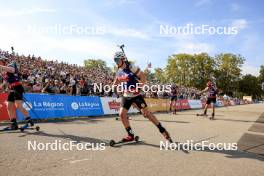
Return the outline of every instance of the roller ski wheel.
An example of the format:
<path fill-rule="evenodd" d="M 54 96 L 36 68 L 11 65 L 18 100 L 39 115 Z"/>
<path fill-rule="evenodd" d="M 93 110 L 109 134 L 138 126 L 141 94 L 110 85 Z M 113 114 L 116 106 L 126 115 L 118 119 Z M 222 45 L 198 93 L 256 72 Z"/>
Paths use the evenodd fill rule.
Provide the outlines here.
<path fill-rule="evenodd" d="M 139 141 L 139 136 L 135 136 L 135 140 L 134 138 L 135 142 L 137 142 Z"/>
<path fill-rule="evenodd" d="M 109 143 L 111 147 L 112 147 L 117 143 L 113 140 L 110 140 L 110 143 Z"/>
<path fill-rule="evenodd" d="M 36 131 L 39 131 L 40 129 L 40 127 L 38 126 L 36 126 Z"/>

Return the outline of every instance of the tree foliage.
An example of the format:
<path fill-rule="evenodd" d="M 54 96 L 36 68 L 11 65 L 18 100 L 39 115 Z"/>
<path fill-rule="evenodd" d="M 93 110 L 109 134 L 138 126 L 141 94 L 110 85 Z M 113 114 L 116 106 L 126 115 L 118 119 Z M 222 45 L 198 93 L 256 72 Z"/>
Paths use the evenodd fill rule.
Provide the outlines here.
<path fill-rule="evenodd" d="M 244 76 L 243 76 L 241 80 L 239 82 L 239 91 L 243 93 L 245 95 L 249 95 L 253 97 L 254 99 L 262 97 L 261 96 L 262 92 L 261 88 L 261 84 L 259 84 L 258 78 L 252 75 L 248 74 Z"/>
<path fill-rule="evenodd" d="M 84 66 L 88 69 L 96 68 L 101 69 L 108 69 L 108 68 L 105 61 L 104 61 L 100 59 L 88 59 L 84 61 Z"/>

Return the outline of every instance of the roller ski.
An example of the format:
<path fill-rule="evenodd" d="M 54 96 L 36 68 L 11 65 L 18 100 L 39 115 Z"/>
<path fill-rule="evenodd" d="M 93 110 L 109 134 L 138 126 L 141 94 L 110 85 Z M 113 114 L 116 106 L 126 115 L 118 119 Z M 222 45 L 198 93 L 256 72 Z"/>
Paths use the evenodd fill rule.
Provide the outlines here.
<path fill-rule="evenodd" d="M 29 129 L 30 130 L 34 130 L 39 131 L 40 129 L 40 127 L 39 126 L 33 127 L 28 124 L 26 124 L 24 125 L 19 128 L 21 132 L 22 132 Z"/>
<path fill-rule="evenodd" d="M 34 123 L 32 120 L 33 119 L 28 118 L 24 119 L 26 120 L 26 124 L 25 124 L 19 128 L 21 132 L 22 132 L 27 129 L 39 131 L 40 129 L 40 127 L 38 126 L 34 127 L 35 124 Z"/>
<path fill-rule="evenodd" d="M 132 143 L 134 142 L 137 143 L 139 142 L 139 136 L 134 136 L 136 137 L 132 136 L 128 136 L 124 138 L 119 141 L 115 142 L 117 141 L 112 140 L 111 139 L 109 144 L 112 148 L 113 147 L 119 144 Z"/>
<path fill-rule="evenodd" d="M 24 125 L 20 127 L 18 125 L 16 121 L 12 122 L 9 126 L 4 128 L 0 130 L 0 132 L 7 131 L 15 131 L 20 130 L 22 132 L 27 129 L 39 131 L 40 129 L 40 127 L 38 126 L 34 127 L 33 128 L 34 124 L 31 119 L 26 119 L 27 121 L 28 122 Z"/>
<path fill-rule="evenodd" d="M 205 117 L 209 117 L 208 116 L 207 114 L 196 114 L 197 117 L 203 117 L 201 116 Z"/>
<path fill-rule="evenodd" d="M 10 125 L 0 130 L 0 132 L 7 131 L 15 131 L 19 129 L 18 125 L 16 124 L 18 123 L 11 123 Z"/>

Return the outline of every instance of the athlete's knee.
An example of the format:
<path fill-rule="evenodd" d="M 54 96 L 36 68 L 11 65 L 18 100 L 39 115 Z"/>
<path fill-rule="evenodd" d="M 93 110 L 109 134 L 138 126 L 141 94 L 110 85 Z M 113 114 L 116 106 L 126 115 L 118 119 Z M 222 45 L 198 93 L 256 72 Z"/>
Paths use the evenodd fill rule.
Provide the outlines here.
<path fill-rule="evenodd" d="M 141 110 L 142 115 L 146 118 L 151 118 L 152 116 L 151 112 L 146 108 L 142 109 Z"/>
<path fill-rule="evenodd" d="M 122 118 L 127 118 L 127 114 L 126 110 L 122 109 L 121 111 L 120 109 L 119 116 Z"/>
<path fill-rule="evenodd" d="M 24 109 L 22 103 L 23 102 L 15 102 L 15 106 L 19 109 Z"/>

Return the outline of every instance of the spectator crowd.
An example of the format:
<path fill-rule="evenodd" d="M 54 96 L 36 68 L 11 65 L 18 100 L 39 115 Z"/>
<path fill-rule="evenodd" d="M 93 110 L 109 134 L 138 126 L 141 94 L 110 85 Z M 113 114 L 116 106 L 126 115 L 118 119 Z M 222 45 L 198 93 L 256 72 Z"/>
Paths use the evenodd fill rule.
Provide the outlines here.
<path fill-rule="evenodd" d="M 102 68 L 94 68 L 88 69 L 84 67 L 73 64 L 69 64 L 64 62 L 52 61 L 45 60 L 40 57 L 36 57 L 33 55 L 23 56 L 25 55 L 20 55 L 0 50 L 0 55 L 4 56 L 9 59 L 9 62 L 15 62 L 19 68 L 22 82 L 25 92 L 34 93 L 64 94 L 71 95 L 78 95 L 87 96 L 91 95 L 102 96 L 112 96 L 115 94 L 103 92 L 94 92 L 94 83 L 105 85 L 111 85 L 114 79 L 115 74 L 111 70 L 107 70 Z M 179 99 L 198 99 L 199 95 L 198 94 L 199 90 L 195 88 L 189 88 L 182 86 L 178 86 L 177 95 Z M 160 98 L 165 98 L 169 96 L 169 93 L 165 92 L 153 91 L 155 92 L 147 92 L 145 97 Z M 0 84 L 4 81 L 0 78 Z"/>

